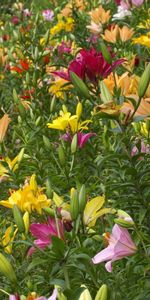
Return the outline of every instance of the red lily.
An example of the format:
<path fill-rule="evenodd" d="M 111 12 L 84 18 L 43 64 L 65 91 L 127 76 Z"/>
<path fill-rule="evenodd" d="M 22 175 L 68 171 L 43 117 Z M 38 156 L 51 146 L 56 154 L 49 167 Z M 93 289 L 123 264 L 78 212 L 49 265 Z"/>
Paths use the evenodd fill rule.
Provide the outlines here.
<path fill-rule="evenodd" d="M 29 67 L 29 62 L 28 64 L 27 60 L 20 60 L 19 63 L 20 66 L 19 67 L 17 66 L 10 67 L 10 70 L 15 71 L 18 73 L 22 73 L 26 71 L 28 71 Z"/>
<path fill-rule="evenodd" d="M 78 55 L 70 64 L 68 68 L 67 72 L 61 71 L 52 72 L 52 73 L 61 77 L 71 82 L 70 77 L 70 73 L 71 71 L 75 73 L 75 74 L 83 80 L 84 80 L 85 76 L 87 76 L 89 80 L 95 84 L 96 84 L 98 80 L 102 78 L 106 78 L 116 67 L 124 62 L 124 59 L 119 59 L 113 62 L 112 65 L 108 64 L 105 60 L 101 52 L 97 52 L 94 48 L 89 49 L 91 50 L 81 49 Z M 115 55 L 111 53 L 112 59 Z"/>

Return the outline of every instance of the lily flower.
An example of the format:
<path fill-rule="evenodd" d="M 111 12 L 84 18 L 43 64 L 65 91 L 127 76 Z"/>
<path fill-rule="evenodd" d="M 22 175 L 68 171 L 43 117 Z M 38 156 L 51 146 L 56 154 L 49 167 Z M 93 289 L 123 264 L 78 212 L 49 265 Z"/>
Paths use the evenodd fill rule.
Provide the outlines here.
<path fill-rule="evenodd" d="M 9 124 L 11 120 L 8 115 L 9 114 L 4 114 L 2 118 L 0 120 L 0 143 L 2 143 L 6 134 L 8 127 Z"/>
<path fill-rule="evenodd" d="M 25 297 L 26 300 L 56 300 L 57 298 L 58 293 L 57 288 L 54 288 L 52 295 L 48 298 L 47 298 L 43 296 L 40 297 L 36 296 L 36 292 L 35 294 L 34 292 L 27 296 L 27 298 Z M 15 295 L 9 295 L 9 300 L 20 300 L 20 296 L 17 294 Z"/>
<path fill-rule="evenodd" d="M 35 175 L 34 173 L 31 177 L 30 182 L 25 184 L 23 187 L 18 190 L 12 192 L 8 200 L 2 200 L 0 201 L 0 205 L 4 206 L 8 208 L 13 208 L 13 206 L 15 203 L 22 212 L 28 211 L 30 213 L 33 211 L 35 211 L 39 213 L 40 215 L 42 212 L 42 208 L 47 207 L 49 207 L 51 203 L 51 199 L 47 199 L 47 197 L 43 192 L 43 188 L 38 187 L 36 182 Z"/>
<path fill-rule="evenodd" d="M 67 108 L 63 106 L 63 110 L 60 111 L 60 116 L 54 120 L 52 121 L 54 122 L 50 123 L 47 124 L 48 128 L 60 130 L 67 130 L 71 132 L 71 133 L 75 133 L 78 131 L 84 130 L 88 130 L 88 126 L 87 125 L 91 122 L 93 121 L 89 120 L 86 120 L 82 122 L 79 121 L 80 117 L 77 111 L 75 115 L 71 115 L 71 113 L 67 111 Z"/>
<path fill-rule="evenodd" d="M 98 196 L 91 199 L 87 202 L 84 210 L 83 219 L 84 224 L 88 226 L 89 227 L 94 227 L 97 220 L 97 219 L 105 214 L 109 213 L 113 213 L 112 214 L 116 212 L 116 210 L 111 208 L 102 208 L 105 202 L 105 197 L 103 196 Z"/>
<path fill-rule="evenodd" d="M 108 243 L 109 243 L 108 247 L 101 251 L 92 258 L 92 260 L 94 264 L 98 264 L 102 262 L 107 262 L 105 265 L 105 267 L 108 272 L 112 272 L 112 262 L 119 260 L 127 256 L 133 255 L 137 250 L 137 249 L 134 243 L 131 238 L 129 233 L 127 229 L 115 224 L 112 230 L 112 234 L 108 238 Z"/>
<path fill-rule="evenodd" d="M 44 249 L 49 245 L 51 244 L 51 237 L 53 236 L 57 236 L 62 239 L 64 239 L 64 229 L 62 221 L 60 220 L 56 221 L 58 222 L 56 225 L 55 219 L 48 217 L 48 219 L 47 223 L 34 223 L 30 225 L 30 231 L 33 236 L 37 238 L 38 239 L 34 241 L 34 244 L 40 249 Z M 31 247 L 28 252 L 28 255 L 32 255 L 32 254 L 36 249 L 35 247 Z"/>
<path fill-rule="evenodd" d="M 70 64 L 68 68 L 67 72 L 63 71 L 58 71 L 52 72 L 52 74 L 57 75 L 62 78 L 66 80 L 71 81 L 70 76 L 70 72 L 73 72 L 84 81 L 85 76 L 87 76 L 91 82 L 96 83 L 97 83 L 100 78 L 104 78 L 108 76 L 115 68 L 124 62 L 124 59 L 119 59 L 113 62 L 112 65 L 108 64 L 105 60 L 101 52 L 97 52 L 94 48 L 89 49 L 91 50 L 81 49 L 78 55 Z M 114 54 L 110 53 L 113 59 L 114 55 Z"/>

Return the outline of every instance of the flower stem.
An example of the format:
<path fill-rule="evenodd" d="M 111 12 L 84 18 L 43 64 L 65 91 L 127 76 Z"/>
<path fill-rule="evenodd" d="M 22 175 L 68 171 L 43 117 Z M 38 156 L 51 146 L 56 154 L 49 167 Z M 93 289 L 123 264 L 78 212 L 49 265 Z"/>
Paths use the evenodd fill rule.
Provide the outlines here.
<path fill-rule="evenodd" d="M 66 284 L 66 288 L 69 289 L 70 289 L 70 284 L 68 272 L 66 264 L 62 264 L 64 265 L 62 266 L 65 280 Z"/>

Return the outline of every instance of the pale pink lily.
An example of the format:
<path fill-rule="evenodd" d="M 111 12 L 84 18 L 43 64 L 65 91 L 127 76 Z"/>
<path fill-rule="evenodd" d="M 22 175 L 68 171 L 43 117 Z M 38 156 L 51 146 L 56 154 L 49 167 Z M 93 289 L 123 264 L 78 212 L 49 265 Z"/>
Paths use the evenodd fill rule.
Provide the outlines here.
<path fill-rule="evenodd" d="M 78 132 L 77 135 L 77 140 L 78 146 L 80 149 L 84 147 L 84 146 L 87 142 L 92 136 L 96 136 L 96 133 L 86 133 Z M 67 133 L 63 135 L 62 134 L 61 138 L 66 141 L 70 141 L 71 143 L 72 139 L 72 138 L 70 134 L 68 133 Z"/>
<path fill-rule="evenodd" d="M 112 233 L 108 239 L 108 243 L 109 243 L 108 247 L 101 251 L 92 258 L 92 260 L 94 264 L 98 264 L 102 262 L 107 262 L 105 265 L 105 267 L 108 272 L 112 272 L 112 262 L 115 261 L 119 260 L 127 256 L 133 255 L 136 251 L 137 249 L 134 243 L 131 238 L 129 233 L 127 229 L 115 224 L 112 230 Z"/>
<path fill-rule="evenodd" d="M 31 232 L 33 236 L 37 238 L 38 239 L 34 241 L 35 246 L 41 249 L 45 249 L 47 246 L 51 244 L 51 237 L 53 236 L 57 236 L 61 238 L 62 239 L 64 239 L 64 229 L 63 224 L 61 220 L 58 220 L 58 228 L 56 225 L 55 219 L 49 217 L 47 223 L 42 224 L 40 223 L 34 223 L 30 225 L 30 232 Z M 33 251 L 34 253 L 36 249 L 35 247 L 31 247 L 28 252 L 28 256 L 32 255 Z"/>
<path fill-rule="evenodd" d="M 54 12 L 52 10 L 48 9 L 45 10 L 44 9 L 42 13 L 44 20 L 49 21 L 51 21 L 54 16 Z"/>
<path fill-rule="evenodd" d="M 143 4 L 144 0 L 132 0 L 132 4 L 136 6 L 141 6 Z"/>

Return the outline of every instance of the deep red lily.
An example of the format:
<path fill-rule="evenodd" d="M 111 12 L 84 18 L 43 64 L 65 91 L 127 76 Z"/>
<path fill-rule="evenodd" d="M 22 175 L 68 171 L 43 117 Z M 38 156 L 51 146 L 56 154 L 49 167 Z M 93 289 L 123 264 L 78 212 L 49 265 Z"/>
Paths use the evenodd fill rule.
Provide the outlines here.
<path fill-rule="evenodd" d="M 66 80 L 71 81 L 70 76 L 70 71 L 74 72 L 78 77 L 80 77 L 83 81 L 87 76 L 89 80 L 95 84 L 97 83 L 99 79 L 106 78 L 116 67 L 124 62 L 124 59 L 119 59 L 113 62 L 112 65 L 108 64 L 105 60 L 101 52 L 97 52 L 94 48 L 89 49 L 91 50 L 81 49 L 80 51 L 76 58 L 71 62 L 68 68 L 67 72 L 61 71 L 59 71 L 51 72 L 55 75 L 57 75 Z M 113 59 L 115 55 L 111 53 Z"/>

